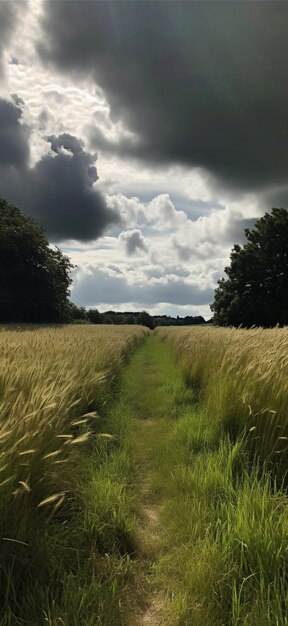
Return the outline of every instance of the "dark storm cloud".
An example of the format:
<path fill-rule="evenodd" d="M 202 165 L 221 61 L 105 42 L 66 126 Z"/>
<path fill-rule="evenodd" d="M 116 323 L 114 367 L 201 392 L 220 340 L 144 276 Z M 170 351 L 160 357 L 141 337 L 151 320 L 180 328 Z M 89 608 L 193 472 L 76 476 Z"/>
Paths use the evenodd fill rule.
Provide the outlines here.
<path fill-rule="evenodd" d="M 15 96 L 16 102 L 9 102 L 0 98 L 0 167 L 7 167 L 12 165 L 17 168 L 25 167 L 29 159 L 30 150 L 29 149 L 29 139 L 30 133 L 28 128 L 26 125 L 20 124 L 21 117 L 22 115 L 21 104 Z"/>
<path fill-rule="evenodd" d="M 53 153 L 43 156 L 33 167 L 29 167 L 29 132 L 26 127 L 20 124 L 21 110 L 17 104 L 0 100 L 0 195 L 17 206 L 26 214 L 36 219 L 44 228 L 49 238 L 54 241 L 73 239 L 88 241 L 99 237 L 108 225 L 119 222 L 120 218 L 117 212 L 107 207 L 105 197 L 95 189 L 94 184 L 98 177 L 95 165 L 95 155 L 86 152 L 82 143 L 78 138 L 68 134 L 47 137 Z"/>
<path fill-rule="evenodd" d="M 118 305 L 128 303 L 132 303 L 136 306 L 141 307 L 151 306 L 161 303 L 168 303 L 182 305 L 204 305 L 210 303 L 213 297 L 213 289 L 207 288 L 200 289 L 200 285 L 175 276 L 167 276 L 162 280 L 156 280 L 140 282 L 133 284 L 128 283 L 126 277 L 114 274 L 112 275 L 97 267 L 93 266 L 89 266 L 89 272 L 76 272 L 72 296 L 73 302 L 86 306 L 96 306 L 100 303 L 111 305 Z"/>
<path fill-rule="evenodd" d="M 247 241 L 245 235 L 245 229 L 253 229 L 258 218 L 249 218 L 243 219 L 232 215 L 227 225 L 227 229 L 225 233 L 225 238 L 227 243 L 238 244 L 242 244 Z"/>
<path fill-rule="evenodd" d="M 271 207 L 281 207 L 288 208 L 288 183 L 287 186 L 280 187 L 279 189 L 271 189 L 269 192 L 262 196 L 261 201 L 263 208 L 267 211 L 271 212 Z"/>
<path fill-rule="evenodd" d="M 46 2 L 43 23 L 45 39 L 38 48 L 43 59 L 77 75 L 92 75 L 105 92 L 115 119 L 121 118 L 138 137 L 138 141 L 129 147 L 125 139 L 123 151 L 157 162 L 174 162 L 200 166 L 212 172 L 220 181 L 240 189 L 255 189 L 286 181 L 288 177 L 288 85 L 287 77 L 288 41 L 287 33 L 288 2 L 185 2 L 172 0 L 168 3 L 154 2 L 69 2 Z M 95 130 L 96 139 L 102 141 L 102 148 L 109 149 L 109 142 Z M 121 146 L 113 144 L 110 148 L 121 153 Z"/>
<path fill-rule="evenodd" d="M 3 67 L 2 56 L 5 49 L 11 40 L 15 27 L 16 27 L 20 11 L 26 8 L 27 2 L 24 0 L 19 1 L 15 0 L 13 2 L 10 0 L 1 0 L 0 5 L 0 77 L 3 72 Z M 18 61 L 12 58 L 12 62 Z"/>

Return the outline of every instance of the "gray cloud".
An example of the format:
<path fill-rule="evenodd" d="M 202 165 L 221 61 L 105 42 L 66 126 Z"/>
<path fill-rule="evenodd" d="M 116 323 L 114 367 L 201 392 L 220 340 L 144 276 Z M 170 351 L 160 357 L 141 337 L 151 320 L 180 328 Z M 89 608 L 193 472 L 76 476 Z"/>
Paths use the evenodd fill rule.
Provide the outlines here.
<path fill-rule="evenodd" d="M 178 241 L 176 237 L 173 237 L 172 242 L 172 244 L 177 253 L 179 260 L 184 261 L 182 262 L 188 261 L 191 257 L 193 252 L 193 248 L 187 245 L 183 244 Z"/>
<path fill-rule="evenodd" d="M 180 277 L 188 277 L 190 273 L 188 269 L 187 269 L 182 265 L 168 265 L 164 266 L 156 267 L 144 268 L 144 274 L 149 278 L 160 278 L 164 275 L 172 275 Z"/>
<path fill-rule="evenodd" d="M 257 218 L 249 218 L 243 219 L 243 217 L 235 216 L 232 214 L 229 221 L 227 225 L 227 229 L 225 233 L 225 238 L 227 243 L 233 243 L 242 244 L 247 241 L 245 235 L 245 229 L 253 229 L 255 225 Z"/>
<path fill-rule="evenodd" d="M 120 239 L 124 242 L 127 254 L 130 256 L 134 254 L 139 250 L 147 252 L 148 248 L 144 238 L 140 230 L 138 229 L 134 229 L 125 231 L 120 234 Z"/>
<path fill-rule="evenodd" d="M 187 280 L 174 276 L 166 276 L 161 279 L 129 284 L 125 276 L 106 272 L 102 269 L 94 266 L 89 266 L 88 271 L 76 271 L 72 295 L 72 299 L 75 303 L 87 306 L 96 306 L 100 304 L 117 305 L 132 303 L 136 306 L 141 307 L 148 307 L 160 303 L 171 303 L 181 305 L 205 305 L 212 301 L 213 297 L 213 289 L 209 288 L 201 288 L 198 283 Z"/>
<path fill-rule="evenodd" d="M 49 238 L 55 241 L 67 239 L 76 239 L 86 241 L 99 237 L 109 225 L 121 221 L 117 211 L 107 207 L 106 201 L 102 193 L 95 188 L 94 184 L 98 177 L 95 162 L 96 156 L 85 151 L 83 143 L 76 137 L 66 133 L 58 136 L 51 136 L 47 138 L 53 152 L 42 157 L 33 167 L 29 167 L 29 132 L 26 126 L 21 125 L 21 108 L 15 103 L 11 103 L 0 99 L 0 194 L 23 210 L 26 214 L 35 218 L 45 229 Z"/>
<path fill-rule="evenodd" d="M 193 2 L 172 1 L 168 3 L 152 2 L 69 2 L 46 2 L 43 24 L 45 38 L 38 48 L 43 59 L 77 75 L 93 75 L 96 83 L 102 87 L 109 101 L 114 118 L 121 118 L 131 130 L 138 135 L 139 142 L 130 146 L 131 153 L 156 162 L 175 162 L 200 166 L 207 169 L 227 184 L 240 189 L 256 189 L 288 180 L 288 130 L 287 119 L 288 97 L 287 68 L 288 44 L 287 32 L 288 4 L 284 2 Z M 129 150 L 126 139 L 123 146 L 124 153 Z M 102 147 L 108 149 L 108 145 L 102 136 Z"/>
<path fill-rule="evenodd" d="M 29 148 L 29 140 L 30 132 L 28 127 L 20 122 L 22 114 L 21 103 L 9 102 L 0 98 L 0 167 L 6 167 L 13 166 L 17 168 L 25 167 L 29 160 L 30 151 Z"/>
<path fill-rule="evenodd" d="M 261 199 L 261 203 L 264 209 L 270 212 L 272 207 L 283 207 L 288 208 L 288 181 L 286 186 L 284 185 L 278 189 L 272 189 L 266 193 L 262 195 Z"/>
<path fill-rule="evenodd" d="M 176 253 L 179 260 L 183 262 L 187 262 L 191 259 L 197 262 L 215 258 L 223 256 L 223 248 L 225 248 L 225 243 L 220 246 L 214 243 L 214 241 L 206 241 L 198 245 L 190 245 L 183 243 L 176 237 L 172 237 L 172 245 Z M 241 238 L 239 234 L 237 241 Z"/>
<path fill-rule="evenodd" d="M 27 4 L 26 0 L 14 0 L 13 2 L 10 0 L 1 0 L 0 5 L 0 77 L 3 73 L 3 65 L 2 56 L 5 49 L 9 43 L 12 37 L 15 27 L 16 27 L 20 11 L 26 8 Z M 17 59 L 12 59 L 12 62 L 17 62 Z"/>
<path fill-rule="evenodd" d="M 44 109 L 39 113 L 38 118 L 38 122 L 40 132 L 41 131 L 46 129 L 47 124 L 49 120 L 49 114 L 47 110 L 45 109 Z"/>
<path fill-rule="evenodd" d="M 90 142 L 98 150 L 122 157 L 128 156 L 137 158 L 141 158 L 142 147 L 141 142 L 135 138 L 121 137 L 119 140 L 108 138 L 105 134 L 103 130 L 99 127 L 89 123 L 87 126 Z"/>
<path fill-rule="evenodd" d="M 192 222 L 171 238 L 171 244 L 181 262 L 188 262 L 191 258 L 195 261 L 199 261 L 216 258 L 221 258 L 233 244 L 242 244 L 246 242 L 245 229 L 254 227 L 257 218 L 244 218 L 240 212 L 225 209 L 213 213 L 208 217 Z"/>

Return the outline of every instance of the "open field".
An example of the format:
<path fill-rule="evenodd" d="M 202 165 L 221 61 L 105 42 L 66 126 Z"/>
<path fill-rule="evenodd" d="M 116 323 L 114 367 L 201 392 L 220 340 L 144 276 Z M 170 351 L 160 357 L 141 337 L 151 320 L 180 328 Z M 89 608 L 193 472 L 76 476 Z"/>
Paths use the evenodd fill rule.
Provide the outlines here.
<path fill-rule="evenodd" d="M 151 333 L 138 326 L 70 326 L 25 330 L 5 330 L 0 334 L 1 356 L 1 470 L 0 501 L 1 599 L 0 626 L 288 626 L 288 524 L 286 482 L 288 332 L 284 329 L 247 331 L 215 328 L 162 328 Z"/>
<path fill-rule="evenodd" d="M 120 327 L 104 326 L 80 326 L 13 328 L 3 329 L 0 335 L 0 393 L 1 411 L 0 434 L 0 515 L 1 559 L 0 582 L 1 605 L 5 607 L 2 624 L 17 624 L 18 604 L 20 604 L 20 612 L 30 616 L 31 623 L 39 624 L 37 585 L 39 585 L 39 594 L 45 594 L 47 579 L 58 578 L 62 563 L 77 545 L 74 523 L 81 510 L 84 524 L 85 516 L 82 498 L 83 487 L 79 487 L 84 462 L 88 468 L 92 450 L 105 447 L 105 425 L 99 417 L 105 416 L 105 405 L 113 393 L 114 383 L 125 355 L 127 356 L 133 345 L 146 334 L 141 326 Z M 39 601 L 49 606 L 49 589 L 46 598 Z M 74 520 L 71 524 L 67 534 L 65 525 L 70 518 Z M 11 602 L 17 614 L 11 613 Z M 83 537 L 79 531 L 79 545 Z"/>
<path fill-rule="evenodd" d="M 172 429 L 166 442 L 161 483 L 169 473 L 171 479 L 167 481 L 164 513 L 171 545 L 159 566 L 164 588 L 170 590 L 170 624 L 205 626 L 211 625 L 284 626 L 288 625 L 288 570 L 287 447 L 288 426 L 287 417 L 287 378 L 288 334 L 286 329 L 263 330 L 259 329 L 245 330 L 212 328 L 162 329 L 156 333 L 172 347 L 179 368 L 184 374 L 186 393 L 194 394 L 194 410 L 192 397 Z"/>
<path fill-rule="evenodd" d="M 12 498 L 15 502 L 26 494 L 38 508 L 46 506 L 44 500 L 53 496 L 53 504 L 57 506 L 69 489 L 69 463 L 73 463 L 74 451 L 80 444 L 88 440 L 99 417 L 97 410 L 101 410 L 111 390 L 111 383 L 121 365 L 123 357 L 132 346 L 133 342 L 146 333 L 142 327 L 127 327 L 123 329 L 113 326 L 93 326 L 73 327 L 69 326 L 57 329 L 17 330 L 3 331 L 0 335 L 1 367 L 1 421 L 0 428 L 1 472 L 1 500 Z"/>
<path fill-rule="evenodd" d="M 257 453 L 262 461 L 267 462 L 284 477 L 288 467 L 288 329 L 253 329 L 249 330 L 203 327 L 186 329 L 169 328 L 159 331 L 162 337 L 166 337 L 173 347 L 179 366 L 184 373 L 186 384 L 198 390 L 201 405 L 207 412 L 216 429 L 224 430 L 234 440 L 241 435 L 245 435 L 245 442 L 252 454 Z"/>

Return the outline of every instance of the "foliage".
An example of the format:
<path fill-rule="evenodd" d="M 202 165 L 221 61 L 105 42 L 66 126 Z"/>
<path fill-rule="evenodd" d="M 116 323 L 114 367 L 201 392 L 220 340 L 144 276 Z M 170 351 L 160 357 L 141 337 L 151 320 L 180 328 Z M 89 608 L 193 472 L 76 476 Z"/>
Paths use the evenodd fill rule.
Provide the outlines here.
<path fill-rule="evenodd" d="M 91 309 L 87 311 L 87 319 L 93 323 L 98 324 L 102 323 L 109 324 L 140 324 L 152 329 L 158 326 L 169 326 L 173 325 L 178 326 L 184 326 L 200 324 L 205 324 L 205 319 L 201 316 L 187 316 L 183 318 L 177 316 L 176 318 L 168 315 L 151 315 L 145 311 L 122 312 L 108 311 L 101 313 L 96 309 Z"/>
<path fill-rule="evenodd" d="M 89 323 L 90 321 L 88 318 L 86 310 L 83 306 L 79 307 L 73 303 L 69 301 L 69 321 L 73 323 Z"/>
<path fill-rule="evenodd" d="M 90 309 L 86 312 L 86 316 L 89 321 L 94 324 L 102 324 L 102 321 L 104 324 L 103 317 L 97 309 Z"/>
<path fill-rule="evenodd" d="M 69 288 L 71 282 L 70 273 L 72 266 L 68 258 L 58 249 L 52 250 L 39 225 L 31 219 L 22 215 L 20 211 L 0 198 L 0 290 L 1 294 L 0 311 L 0 322 L 54 322 L 67 321 L 69 317 L 69 304 L 68 300 Z"/>
<path fill-rule="evenodd" d="M 224 269 L 229 278 L 218 281 L 219 286 L 216 290 L 214 302 L 211 306 L 214 316 L 214 321 L 220 325 L 232 325 L 237 326 L 241 324 L 248 327 L 252 325 L 270 327 L 277 324 L 284 325 L 288 323 L 288 211 L 282 208 L 274 208 L 270 214 L 267 213 L 257 221 L 253 230 L 245 229 L 245 235 L 248 242 L 242 247 L 236 244 L 231 253 L 231 266 Z"/>
<path fill-rule="evenodd" d="M 150 315 L 150 314 L 145 311 L 142 311 L 139 316 L 138 318 L 140 324 L 149 328 L 152 330 L 155 328 L 155 324 L 154 320 Z"/>

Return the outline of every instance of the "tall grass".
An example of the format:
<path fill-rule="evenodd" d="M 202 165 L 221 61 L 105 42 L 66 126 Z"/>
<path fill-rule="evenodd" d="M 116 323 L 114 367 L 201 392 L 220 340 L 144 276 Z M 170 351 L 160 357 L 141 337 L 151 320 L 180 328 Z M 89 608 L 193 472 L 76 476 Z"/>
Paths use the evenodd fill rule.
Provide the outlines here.
<path fill-rule="evenodd" d="M 171 342 L 178 358 L 178 362 L 184 373 L 187 384 L 197 388 L 200 401 L 215 428 L 226 430 L 233 441 L 244 433 L 247 439 L 247 445 L 253 457 L 255 451 L 262 461 L 266 461 L 284 476 L 288 467 L 288 329 L 228 329 L 208 327 L 202 328 L 169 328 L 157 331 Z"/>
<path fill-rule="evenodd" d="M 287 456 L 288 404 L 287 387 L 288 333 L 286 329 L 262 330 L 240 330 L 213 328 L 168 328 L 157 331 L 158 336 L 165 339 L 173 348 L 189 389 L 194 393 L 194 406 L 184 406 L 164 445 L 159 444 L 158 460 L 158 483 L 165 489 L 166 503 L 163 513 L 163 521 L 167 526 L 168 548 L 158 567 L 159 583 L 166 589 L 170 600 L 165 624 L 172 626 L 288 626 L 288 575 Z"/>
<path fill-rule="evenodd" d="M 146 334 L 142 327 L 87 326 L 78 326 L 30 328 L 3 328 L 0 334 L 0 579 L 0 624 L 53 623 L 47 615 L 53 613 L 48 597 L 54 585 L 53 600 L 57 604 L 61 595 L 72 601 L 70 590 L 77 585 L 74 578 L 80 553 L 86 555 L 78 582 L 81 589 L 81 577 L 85 576 L 88 555 L 95 543 L 95 516 L 91 511 L 98 501 L 104 506 L 99 490 L 104 493 L 107 486 L 104 479 L 105 465 L 113 459 L 113 438 L 105 422 L 105 406 L 111 399 L 123 359 L 136 342 Z M 102 531 L 103 552 L 111 550 L 111 537 Z M 94 581 L 89 567 L 89 585 L 85 579 L 85 589 L 90 586 L 99 587 L 99 578 Z M 125 454 L 118 442 L 113 460 L 122 457 L 121 465 Z M 113 498 L 111 494 L 110 515 L 114 514 Z M 90 541 L 84 542 L 88 532 Z M 106 503 L 110 499 L 106 490 Z M 75 612 L 76 624 L 79 615 Z M 44 606 L 47 614 L 44 618 Z M 118 497 L 115 491 L 114 500 Z"/>
<path fill-rule="evenodd" d="M 203 440 L 202 452 L 191 452 L 191 442 L 188 450 L 183 444 L 183 430 L 188 423 L 197 425 L 197 421 L 190 416 L 180 420 L 171 436 L 168 450 L 170 457 L 174 459 L 170 480 L 166 482 L 167 502 L 164 515 L 168 530 L 169 547 L 158 568 L 159 580 L 171 599 L 165 624 L 174 626 L 288 626 L 288 610 L 287 590 L 288 578 L 287 535 L 288 531 L 287 502 L 275 485 L 271 490 L 271 483 L 264 474 L 259 478 L 258 472 L 245 470 L 244 465 L 239 458 L 241 451 L 238 445 L 234 446 L 227 440 L 221 442 L 218 448 L 211 449 Z M 241 476 L 235 478 L 235 465 L 242 463 Z"/>

